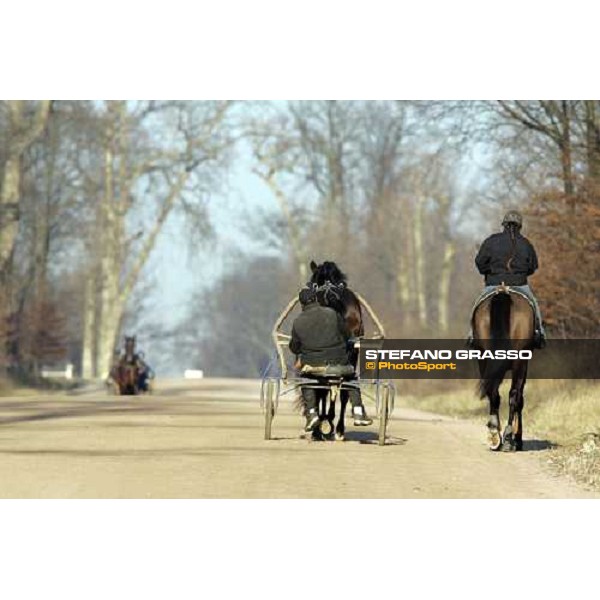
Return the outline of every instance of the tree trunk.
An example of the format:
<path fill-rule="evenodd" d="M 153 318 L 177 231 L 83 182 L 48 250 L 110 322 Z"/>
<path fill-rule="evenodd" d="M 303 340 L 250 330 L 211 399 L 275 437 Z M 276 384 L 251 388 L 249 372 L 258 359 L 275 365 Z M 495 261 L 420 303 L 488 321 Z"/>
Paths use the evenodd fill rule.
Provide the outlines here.
<path fill-rule="evenodd" d="M 455 246 L 453 240 L 447 240 L 445 244 L 442 263 L 439 283 L 438 300 L 438 327 L 441 333 L 447 334 L 449 330 L 450 287 L 451 279 L 453 268 L 453 261 L 455 254 Z"/>
<path fill-rule="evenodd" d="M 254 173 L 264 181 L 275 197 L 279 204 L 286 223 L 289 237 L 289 241 L 298 274 L 300 285 L 304 285 L 308 278 L 308 271 L 307 267 L 308 259 L 301 240 L 301 232 L 296 222 L 293 217 L 288 199 L 280 187 L 275 180 L 275 172 L 267 166 L 269 172 L 265 173 L 258 169 L 254 169 Z M 264 164 L 265 160 L 256 154 L 257 159 Z"/>
<path fill-rule="evenodd" d="M 414 269 L 410 268 L 412 263 L 411 258 L 413 256 L 412 247 L 413 240 L 412 237 L 412 216 L 409 210 L 404 210 L 402 213 L 402 219 L 397 225 L 400 231 L 399 245 L 396 249 L 396 296 L 400 309 L 401 313 L 400 317 L 403 325 L 407 325 L 411 319 L 410 311 L 413 303 L 414 295 L 414 286 L 410 286 L 410 274 Z M 396 236 L 395 241 L 399 241 Z"/>
<path fill-rule="evenodd" d="M 21 175 L 21 160 L 20 156 L 8 158 L 5 163 L 2 187 L 0 194 L 0 280 L 3 284 L 7 279 L 11 261 L 18 232 L 20 212 L 19 209 L 19 195 Z"/>
<path fill-rule="evenodd" d="M 564 190 L 567 195 L 572 196 L 574 191 L 574 185 L 572 169 L 572 147 L 571 140 L 570 121 L 571 115 L 568 101 L 562 101 L 561 105 L 562 113 L 562 136 L 559 145 L 561 155 L 562 173 Z M 572 210 L 575 207 L 571 206 Z"/>
<path fill-rule="evenodd" d="M 408 271 L 406 261 L 402 253 L 399 254 L 398 261 L 398 267 L 396 279 L 397 291 L 397 299 L 400 306 L 401 315 L 400 316 L 403 323 L 406 323 L 407 319 L 410 300 L 410 293 Z"/>
<path fill-rule="evenodd" d="M 116 304 L 104 311 L 102 311 L 103 319 L 99 332 L 96 376 L 102 379 L 106 379 L 110 371 L 118 341 L 119 330 L 124 307 L 118 304 Z"/>
<path fill-rule="evenodd" d="M 107 377 L 112 363 L 122 310 L 119 306 L 119 288 L 122 265 L 121 246 L 124 214 L 116 206 L 115 185 L 123 193 L 119 181 L 115 181 L 118 170 L 115 164 L 115 151 L 118 122 L 118 105 L 109 102 L 104 159 L 104 192 L 101 199 L 100 216 L 100 257 L 99 266 L 100 302 L 96 332 L 97 337 L 96 346 L 97 352 L 95 376 L 103 379 Z"/>
<path fill-rule="evenodd" d="M 419 324 L 423 330 L 427 327 L 426 294 L 425 291 L 424 265 L 424 252 L 423 229 L 424 227 L 423 218 L 425 199 L 420 193 L 416 199 L 415 219 L 413 233 L 414 254 L 415 282 L 418 317 Z"/>
<path fill-rule="evenodd" d="M 97 296 L 96 283 L 93 276 L 88 276 L 85 283 L 83 318 L 83 337 L 81 367 L 81 376 L 85 379 L 92 379 L 96 372 L 95 364 L 96 350 L 96 300 Z"/>
<path fill-rule="evenodd" d="M 585 101 L 585 123 L 586 139 L 587 161 L 587 170 L 589 179 L 596 183 L 600 183 L 600 113 L 598 105 L 598 101 L 593 100 Z"/>

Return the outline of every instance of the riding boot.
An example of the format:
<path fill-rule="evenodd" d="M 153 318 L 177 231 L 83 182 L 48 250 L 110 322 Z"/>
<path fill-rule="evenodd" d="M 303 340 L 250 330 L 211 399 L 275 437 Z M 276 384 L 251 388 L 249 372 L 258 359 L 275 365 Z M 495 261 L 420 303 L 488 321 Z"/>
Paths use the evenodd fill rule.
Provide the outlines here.
<path fill-rule="evenodd" d="M 546 346 L 546 335 L 543 323 L 540 318 L 539 320 L 536 315 L 535 323 L 534 342 L 534 348 L 541 349 Z"/>
<path fill-rule="evenodd" d="M 534 347 L 537 349 L 543 349 L 546 345 L 546 338 L 544 329 L 541 327 L 536 329 L 534 336 Z"/>
<path fill-rule="evenodd" d="M 470 348 L 474 348 L 475 345 L 473 333 L 474 332 L 470 331 L 467 337 L 466 344 L 467 347 Z"/>

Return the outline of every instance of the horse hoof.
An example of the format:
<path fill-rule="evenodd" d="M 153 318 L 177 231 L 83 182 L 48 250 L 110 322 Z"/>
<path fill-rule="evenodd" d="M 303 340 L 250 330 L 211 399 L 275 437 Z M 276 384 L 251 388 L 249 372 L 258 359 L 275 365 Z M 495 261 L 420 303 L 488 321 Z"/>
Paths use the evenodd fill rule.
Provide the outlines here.
<path fill-rule="evenodd" d="M 499 431 L 495 429 L 488 429 L 488 441 L 489 449 L 493 451 L 498 451 L 502 443 L 502 438 Z"/>
<path fill-rule="evenodd" d="M 335 440 L 338 441 L 343 441 L 345 440 L 345 436 L 344 433 L 336 432 L 335 435 Z"/>
<path fill-rule="evenodd" d="M 502 448 L 501 448 L 503 452 L 512 452 L 516 451 L 516 442 L 512 433 L 508 433 L 510 434 L 505 434 L 503 440 L 502 444 Z"/>
<path fill-rule="evenodd" d="M 319 428 L 321 433 L 325 436 L 330 436 L 333 432 L 333 428 L 330 422 L 326 420 L 320 422 Z"/>
<path fill-rule="evenodd" d="M 516 451 L 516 447 L 517 441 L 515 435 L 511 426 L 510 425 L 506 427 L 503 435 L 502 444 L 502 451 L 507 452 L 511 452 Z"/>

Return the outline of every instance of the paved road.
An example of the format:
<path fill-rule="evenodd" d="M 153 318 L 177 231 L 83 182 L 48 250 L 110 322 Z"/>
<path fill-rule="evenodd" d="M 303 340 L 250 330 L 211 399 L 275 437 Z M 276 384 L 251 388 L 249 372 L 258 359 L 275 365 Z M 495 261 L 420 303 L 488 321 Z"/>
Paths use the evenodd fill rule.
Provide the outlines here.
<path fill-rule="evenodd" d="M 526 452 L 515 454 L 491 453 L 486 449 L 484 425 L 397 408 L 389 427 L 390 443 L 384 447 L 377 446 L 376 427 L 355 429 L 349 424 L 346 442 L 317 443 L 299 439 L 301 420 L 288 402 L 283 403 L 273 425 L 274 441 L 263 441 L 263 417 L 258 406 L 258 385 L 257 381 L 206 379 L 198 382 L 164 381 L 153 396 L 129 398 L 108 396 L 102 392 L 88 392 L 73 396 L 53 395 L 0 399 L 0 497 L 21 498 L 486 498 L 550 498 L 595 497 L 563 478 L 554 477 L 547 464 L 547 451 L 536 440 L 526 440 Z"/>

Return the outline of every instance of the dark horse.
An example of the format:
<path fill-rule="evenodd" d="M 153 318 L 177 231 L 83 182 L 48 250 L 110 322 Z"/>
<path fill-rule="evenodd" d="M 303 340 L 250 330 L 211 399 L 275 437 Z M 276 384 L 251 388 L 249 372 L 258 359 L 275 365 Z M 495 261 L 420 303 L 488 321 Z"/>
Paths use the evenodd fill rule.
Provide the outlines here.
<path fill-rule="evenodd" d="M 312 273 L 310 283 L 317 285 L 317 295 L 320 304 L 332 307 L 343 316 L 348 332 L 354 337 L 361 337 L 364 333 L 364 327 L 360 302 L 357 297 L 347 286 L 347 277 L 333 261 L 326 261 L 319 265 L 311 260 L 310 266 Z"/>
<path fill-rule="evenodd" d="M 521 359 L 509 360 L 493 360 L 485 359 L 479 361 L 480 379 L 480 398 L 487 397 L 490 403 L 488 429 L 490 450 L 498 450 L 501 446 L 504 451 L 522 450 L 523 444 L 522 438 L 523 434 L 522 413 L 524 405 L 524 393 L 529 361 Z M 534 312 L 528 300 L 520 294 L 505 286 L 500 286 L 495 294 L 483 300 L 474 311 L 472 321 L 475 347 L 481 350 L 511 349 L 516 350 L 532 350 L 534 343 Z M 512 371 L 512 383 L 509 395 L 509 414 L 507 424 L 501 436 L 499 411 L 501 398 L 499 388 L 508 370 Z"/>
<path fill-rule="evenodd" d="M 361 304 L 358 298 L 347 286 L 347 278 L 334 261 L 326 261 L 319 265 L 311 260 L 310 266 L 312 273 L 310 283 L 316 287 L 318 301 L 322 305 L 331 307 L 339 313 L 344 319 L 348 333 L 353 338 L 361 337 L 364 333 Z M 338 422 L 335 428 L 335 437 L 340 440 L 344 439 L 345 429 L 344 421 L 346 408 L 349 398 L 349 390 L 342 388 L 340 392 L 340 414 Z M 321 406 L 320 413 L 324 418 L 324 422 L 328 422 L 332 427 L 335 416 L 334 404 L 330 403 L 330 409 L 326 409 L 327 389 L 321 389 L 317 395 Z M 359 352 L 353 348 L 349 348 L 349 363 L 356 367 Z"/>

